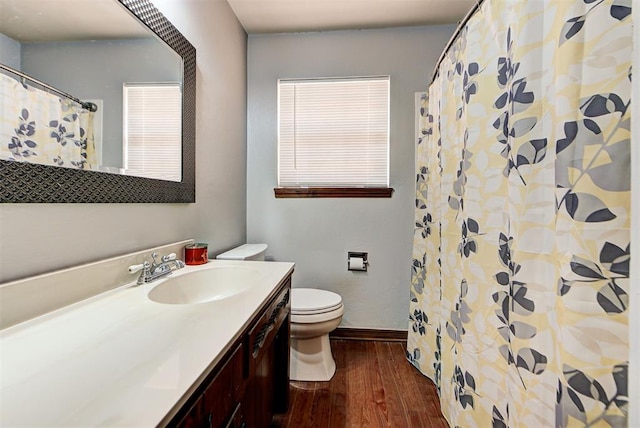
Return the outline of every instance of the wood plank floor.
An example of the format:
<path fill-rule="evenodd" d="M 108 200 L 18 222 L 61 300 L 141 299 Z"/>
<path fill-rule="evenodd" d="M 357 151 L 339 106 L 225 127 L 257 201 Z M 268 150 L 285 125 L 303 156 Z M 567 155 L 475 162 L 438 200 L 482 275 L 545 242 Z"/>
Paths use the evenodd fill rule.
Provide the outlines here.
<path fill-rule="evenodd" d="M 353 427 L 380 427 L 415 428 L 419 427 L 446 428 L 448 424 L 441 414 L 436 387 L 405 360 L 405 344 L 401 342 L 390 342 L 343 340 L 332 339 L 332 348 L 337 367 L 336 373 L 330 382 L 290 382 L 290 400 L 288 413 L 274 416 L 272 427 L 293 428 L 309 427 L 328 428 Z"/>

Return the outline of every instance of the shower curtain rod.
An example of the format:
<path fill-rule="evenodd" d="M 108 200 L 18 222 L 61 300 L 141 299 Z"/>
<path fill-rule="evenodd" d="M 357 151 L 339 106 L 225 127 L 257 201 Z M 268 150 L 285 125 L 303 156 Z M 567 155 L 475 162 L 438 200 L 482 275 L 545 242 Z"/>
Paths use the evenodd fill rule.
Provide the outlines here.
<path fill-rule="evenodd" d="M 71 100 L 77 103 L 87 110 L 91 112 L 96 112 L 98 108 L 96 104 L 89 102 L 84 102 L 77 98 L 54 87 L 32 77 L 10 67 L 0 63 L 0 69 L 4 70 L 17 76 L 23 79 L 29 80 L 31 82 L 43 87 L 47 90 L 56 94 L 62 96 Z"/>
<path fill-rule="evenodd" d="M 434 82 L 438 74 L 440 65 L 444 59 L 447 53 L 459 35 L 462 29 L 470 19 L 480 7 L 485 0 L 475 0 L 474 4 L 470 10 L 461 21 L 459 21 L 458 25 L 454 33 L 447 43 L 435 66 L 430 83 Z"/>

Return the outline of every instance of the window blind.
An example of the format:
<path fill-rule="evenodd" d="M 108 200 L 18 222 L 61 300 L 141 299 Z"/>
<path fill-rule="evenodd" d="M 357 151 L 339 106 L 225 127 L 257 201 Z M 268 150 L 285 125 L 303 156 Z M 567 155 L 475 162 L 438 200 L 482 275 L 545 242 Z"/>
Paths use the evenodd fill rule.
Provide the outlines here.
<path fill-rule="evenodd" d="M 179 83 L 147 83 L 137 84 L 126 83 L 123 87 L 123 93 L 124 115 L 123 119 L 124 129 L 124 166 L 128 174 L 181 182 L 182 173 L 182 128 L 181 89 Z"/>
<path fill-rule="evenodd" d="M 389 76 L 379 77 L 300 80 L 278 80 L 278 185 L 282 187 L 319 187 L 324 186 L 347 187 L 388 187 L 389 117 Z"/>

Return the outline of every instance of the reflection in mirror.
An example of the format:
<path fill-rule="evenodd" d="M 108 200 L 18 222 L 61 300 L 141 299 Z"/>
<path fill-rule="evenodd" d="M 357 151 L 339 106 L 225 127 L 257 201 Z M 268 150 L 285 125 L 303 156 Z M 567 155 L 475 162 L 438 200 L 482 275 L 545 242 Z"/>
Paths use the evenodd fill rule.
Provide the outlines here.
<path fill-rule="evenodd" d="M 196 50 L 182 34 L 159 11 L 150 0 L 113 0 L 130 12 L 142 24 L 152 31 L 182 59 L 182 109 L 181 113 L 182 135 L 182 178 L 180 182 L 120 174 L 114 174 L 75 168 L 64 168 L 34 163 L 4 160 L 0 157 L 0 203 L 188 203 L 195 202 L 195 143 L 196 91 Z M 103 14 L 98 5 L 104 0 L 65 0 L 64 5 L 83 3 L 95 5 L 97 13 L 92 17 L 74 15 L 74 7 L 64 8 L 71 23 L 81 28 L 97 16 L 99 21 Z M 107 107 L 100 108 L 100 100 L 97 100 L 99 110 L 107 111 Z M 6 12 L 0 8 L 0 17 L 6 16 Z M 54 4 L 61 5 L 59 1 L 50 1 Z M 0 0 L 0 7 L 5 4 Z"/>
<path fill-rule="evenodd" d="M 62 8 L 60 2 L 48 0 L 0 0 L 0 130 L 0 159 L 79 169 L 112 172 L 180 182 L 182 177 L 182 122 L 183 62 L 181 57 L 169 47 L 116 0 L 66 0 Z"/>

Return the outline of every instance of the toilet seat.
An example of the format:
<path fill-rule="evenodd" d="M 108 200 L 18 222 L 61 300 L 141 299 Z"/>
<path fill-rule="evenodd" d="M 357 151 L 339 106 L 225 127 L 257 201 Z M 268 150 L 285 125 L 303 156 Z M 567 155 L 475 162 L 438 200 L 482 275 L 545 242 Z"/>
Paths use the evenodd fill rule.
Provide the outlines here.
<path fill-rule="evenodd" d="M 303 324 L 319 323 L 333 320 L 342 316 L 344 312 L 344 308 L 341 296 L 335 293 L 325 290 L 301 288 L 293 288 L 291 292 L 291 322 Z"/>
<path fill-rule="evenodd" d="M 342 299 L 340 295 L 326 290 L 302 288 L 293 288 L 291 292 L 291 313 L 295 315 L 309 315 L 320 314 L 334 311 L 342 306 Z"/>

